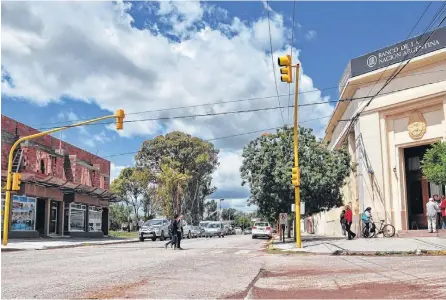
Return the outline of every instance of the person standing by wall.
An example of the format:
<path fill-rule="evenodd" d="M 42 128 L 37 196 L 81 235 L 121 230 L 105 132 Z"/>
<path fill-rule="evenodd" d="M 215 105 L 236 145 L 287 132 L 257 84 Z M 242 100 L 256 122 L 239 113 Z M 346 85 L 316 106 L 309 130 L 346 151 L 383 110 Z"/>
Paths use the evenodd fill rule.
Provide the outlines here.
<path fill-rule="evenodd" d="M 443 194 L 441 197 L 441 202 L 440 206 L 442 217 L 442 225 L 441 229 L 446 229 L 446 198 Z"/>
<path fill-rule="evenodd" d="M 352 219 L 352 212 L 350 208 L 351 207 L 347 205 L 345 208 L 345 219 L 346 229 L 348 236 L 348 240 L 354 239 L 356 236 L 356 234 L 351 231 Z"/>
<path fill-rule="evenodd" d="M 346 211 L 344 210 L 343 209 L 340 215 L 340 222 L 343 236 L 346 236 L 346 227 L 345 222 L 346 224 L 345 215 Z"/>
<path fill-rule="evenodd" d="M 428 224 L 428 229 L 429 233 L 436 233 L 437 231 L 437 214 L 440 210 L 439 206 L 438 205 L 434 200 L 433 198 L 429 198 L 429 200 L 426 204 L 426 213 Z"/>

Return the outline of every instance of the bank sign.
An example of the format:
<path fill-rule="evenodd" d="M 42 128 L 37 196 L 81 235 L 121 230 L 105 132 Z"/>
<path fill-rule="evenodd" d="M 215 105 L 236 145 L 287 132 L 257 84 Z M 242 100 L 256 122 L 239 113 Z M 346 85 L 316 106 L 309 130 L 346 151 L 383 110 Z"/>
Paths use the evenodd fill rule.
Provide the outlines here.
<path fill-rule="evenodd" d="M 347 80 L 353 77 L 365 74 L 398 63 L 441 49 L 446 47 L 446 26 L 438 29 L 430 36 L 431 33 L 426 33 L 410 39 L 370 53 L 354 59 L 350 61 L 341 79 L 339 90 L 341 91 Z"/>

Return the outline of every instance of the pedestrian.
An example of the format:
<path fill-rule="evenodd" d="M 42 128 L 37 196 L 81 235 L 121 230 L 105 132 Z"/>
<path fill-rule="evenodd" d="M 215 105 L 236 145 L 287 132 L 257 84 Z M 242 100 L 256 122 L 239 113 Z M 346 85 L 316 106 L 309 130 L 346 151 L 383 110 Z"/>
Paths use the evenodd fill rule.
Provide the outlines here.
<path fill-rule="evenodd" d="M 167 249 L 167 247 L 170 243 L 172 249 L 173 246 L 174 247 L 176 248 L 176 236 L 177 238 L 176 231 L 176 226 L 174 230 L 174 224 L 178 218 L 178 214 L 175 214 L 174 218 L 169 226 L 169 231 L 171 235 L 171 240 L 165 244 L 165 248 Z"/>
<path fill-rule="evenodd" d="M 437 213 L 436 220 L 437 228 L 440 229 L 441 227 L 441 219 L 442 221 L 441 211 L 438 211 Z M 440 208 L 441 202 L 441 200 L 439 195 L 433 195 L 434 203 L 435 201 Z"/>
<path fill-rule="evenodd" d="M 436 233 L 437 231 L 437 214 L 440 210 L 440 208 L 433 198 L 429 198 L 429 200 L 426 204 L 426 213 L 428 224 L 428 229 L 429 233 Z"/>
<path fill-rule="evenodd" d="M 347 205 L 345 208 L 345 218 L 346 222 L 345 222 L 347 234 L 348 234 L 348 240 L 354 239 L 356 236 L 356 234 L 351 231 L 352 219 L 352 212 L 350 208 L 351 207 Z"/>
<path fill-rule="evenodd" d="M 370 234 L 370 233 L 374 231 L 374 227 L 373 220 L 370 207 L 367 207 L 364 211 L 361 217 L 362 220 L 366 228 L 366 229 L 364 232 L 364 237 L 368 237 Z"/>
<path fill-rule="evenodd" d="M 345 215 L 346 211 L 344 210 L 342 210 L 340 217 L 340 222 L 343 236 L 346 236 L 346 227 L 345 222 L 346 224 Z"/>
<path fill-rule="evenodd" d="M 180 214 L 177 220 L 176 224 L 176 232 L 177 236 L 176 240 L 177 242 L 176 249 L 181 250 L 183 250 L 183 248 L 181 248 L 181 244 L 180 244 L 183 234 L 183 223 L 182 221 L 184 217 L 183 214 Z"/>
<path fill-rule="evenodd" d="M 442 224 L 441 229 L 446 229 L 446 199 L 445 195 L 442 195 L 441 198 L 440 208 L 442 217 Z"/>

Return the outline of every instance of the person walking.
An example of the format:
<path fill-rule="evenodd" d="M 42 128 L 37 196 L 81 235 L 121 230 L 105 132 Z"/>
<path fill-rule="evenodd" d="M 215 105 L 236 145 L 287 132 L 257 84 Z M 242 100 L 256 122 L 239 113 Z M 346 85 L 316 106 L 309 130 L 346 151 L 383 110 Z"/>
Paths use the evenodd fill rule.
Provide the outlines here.
<path fill-rule="evenodd" d="M 351 231 L 352 219 L 352 212 L 350 208 L 351 207 L 347 205 L 345 208 L 345 221 L 346 229 L 348 236 L 348 240 L 354 239 L 356 236 L 356 234 Z"/>
<path fill-rule="evenodd" d="M 428 229 L 429 233 L 436 233 L 437 231 L 437 214 L 440 210 L 439 206 L 438 205 L 434 200 L 433 198 L 429 198 L 429 200 L 426 204 L 426 213 L 428 225 Z"/>
<path fill-rule="evenodd" d="M 343 209 L 340 215 L 340 222 L 342 230 L 343 237 L 344 236 L 346 236 L 346 227 L 345 222 L 346 224 L 345 215 L 346 211 L 344 210 Z"/>
<path fill-rule="evenodd" d="M 173 246 L 174 247 L 176 248 L 176 236 L 177 238 L 176 231 L 176 226 L 173 224 L 175 224 L 177 219 L 178 219 L 178 214 L 175 214 L 174 218 L 169 226 L 169 231 L 171 235 L 171 239 L 165 245 L 166 250 L 167 248 L 167 247 L 170 243 L 172 249 Z"/>
<path fill-rule="evenodd" d="M 441 197 L 441 202 L 440 206 L 442 217 L 442 224 L 441 229 L 446 229 L 446 198 L 443 194 Z"/>
<path fill-rule="evenodd" d="M 180 243 L 183 235 L 183 223 L 182 221 L 184 217 L 183 214 L 180 214 L 177 220 L 176 224 L 176 233 L 177 235 L 176 240 L 177 242 L 176 249 L 181 250 L 183 250 Z"/>

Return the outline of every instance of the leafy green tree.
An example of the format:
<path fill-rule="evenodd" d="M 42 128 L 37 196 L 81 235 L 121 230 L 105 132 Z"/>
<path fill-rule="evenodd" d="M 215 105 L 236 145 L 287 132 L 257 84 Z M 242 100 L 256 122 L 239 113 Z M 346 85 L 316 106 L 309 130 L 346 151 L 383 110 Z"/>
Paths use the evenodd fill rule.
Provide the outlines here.
<path fill-rule="evenodd" d="M 209 221 L 217 221 L 218 217 L 218 214 L 216 213 L 217 209 L 217 201 L 213 200 L 209 200 L 211 201 L 206 201 L 204 205 L 207 216 L 206 220 Z"/>
<path fill-rule="evenodd" d="M 258 214 L 264 216 L 271 222 L 277 220 L 279 213 L 284 212 L 291 213 L 291 205 L 294 201 L 294 188 L 291 183 L 291 170 L 294 164 L 293 147 L 293 128 L 281 128 L 274 134 L 264 135 L 250 142 L 243 150 L 243 161 L 241 169 L 242 185 L 248 184 L 251 191 L 250 203 L 255 204 L 259 207 Z M 340 190 L 350 170 L 350 156 L 344 149 L 331 151 L 326 148 L 313 134 L 311 129 L 299 127 L 299 161 L 301 181 L 301 201 L 305 202 L 307 213 L 313 213 L 336 206 L 342 205 L 342 198 Z"/>
<path fill-rule="evenodd" d="M 222 209 L 222 219 L 225 220 L 235 220 L 237 214 L 237 210 L 233 208 L 224 208 L 226 209 Z"/>
<path fill-rule="evenodd" d="M 109 205 L 110 217 L 110 229 L 113 230 L 117 230 L 121 228 L 121 224 L 128 222 L 130 214 L 131 214 L 131 208 L 127 206 L 122 203 L 113 203 Z"/>
<path fill-rule="evenodd" d="M 243 215 L 240 215 L 235 218 L 235 226 L 238 226 L 244 229 L 251 226 L 251 222 L 250 218 Z"/>
<path fill-rule="evenodd" d="M 442 141 L 438 141 L 429 149 L 426 152 L 421 163 L 422 167 L 422 171 L 425 177 L 430 181 L 438 185 L 446 185 L 446 142 Z"/>
<path fill-rule="evenodd" d="M 146 169 L 140 169 L 133 167 L 129 167 L 122 169 L 118 177 L 112 182 L 111 186 L 111 190 L 118 195 L 127 206 L 132 208 L 133 210 L 135 222 L 138 224 L 139 218 L 139 212 L 142 204 L 141 199 L 149 184 L 152 179 L 150 172 Z M 137 224 L 137 230 L 139 226 Z"/>
<path fill-rule="evenodd" d="M 185 186 L 181 188 L 182 200 L 182 205 L 181 209 L 184 214 L 192 219 L 194 223 L 198 222 L 203 216 L 205 199 L 216 190 L 211 184 L 212 180 L 212 174 L 218 165 L 218 151 L 213 144 L 196 137 L 178 131 L 159 136 L 153 139 L 145 141 L 142 146 L 135 159 L 138 167 L 149 169 L 151 172 L 158 175 L 163 172 L 167 172 L 167 169 L 162 170 L 162 166 L 168 166 L 174 172 L 188 177 L 184 182 Z M 175 202 L 176 198 L 171 194 L 171 201 Z M 172 192 L 176 192 L 172 189 L 168 189 Z"/>

